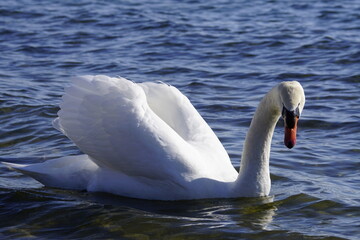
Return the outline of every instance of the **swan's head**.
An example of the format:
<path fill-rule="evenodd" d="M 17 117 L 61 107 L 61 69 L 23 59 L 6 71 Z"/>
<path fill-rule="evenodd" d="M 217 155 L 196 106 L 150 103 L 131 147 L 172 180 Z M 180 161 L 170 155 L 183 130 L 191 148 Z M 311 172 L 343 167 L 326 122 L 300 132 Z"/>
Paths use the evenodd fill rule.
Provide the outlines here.
<path fill-rule="evenodd" d="M 278 85 L 278 89 L 280 98 L 279 107 L 281 110 L 282 116 L 284 120 L 285 126 L 285 130 L 284 143 L 288 148 L 292 148 L 296 144 L 296 140 L 297 122 L 301 115 L 305 102 L 305 96 L 304 91 L 302 87 L 299 82 L 295 81 L 291 81 L 287 82 L 283 82 Z"/>

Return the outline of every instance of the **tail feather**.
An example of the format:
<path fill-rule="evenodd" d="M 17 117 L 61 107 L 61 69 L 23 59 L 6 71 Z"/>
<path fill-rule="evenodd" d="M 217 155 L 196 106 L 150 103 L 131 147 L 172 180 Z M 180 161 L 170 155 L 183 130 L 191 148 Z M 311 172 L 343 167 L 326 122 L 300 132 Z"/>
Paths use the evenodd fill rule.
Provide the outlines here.
<path fill-rule="evenodd" d="M 96 164 L 91 161 L 87 155 L 81 155 L 79 156 L 72 156 L 55 159 L 46 161 L 42 163 L 28 164 L 20 164 L 5 162 L 1 162 L 1 163 L 14 170 L 23 174 L 31 177 L 43 184 L 43 185 L 51 187 L 56 187 L 70 189 L 83 190 L 87 189 L 92 176 L 98 167 Z"/>

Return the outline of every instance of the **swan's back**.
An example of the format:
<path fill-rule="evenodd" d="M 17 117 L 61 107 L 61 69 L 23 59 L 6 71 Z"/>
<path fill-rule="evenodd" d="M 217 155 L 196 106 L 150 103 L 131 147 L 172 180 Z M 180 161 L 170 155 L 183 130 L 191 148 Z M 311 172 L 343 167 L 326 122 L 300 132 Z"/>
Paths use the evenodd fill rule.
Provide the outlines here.
<path fill-rule="evenodd" d="M 66 89 L 58 116 L 53 125 L 67 136 L 100 167 L 120 172 L 129 176 L 161 180 L 168 180 L 181 184 L 192 179 L 210 176 L 219 180 L 233 180 L 234 176 L 229 177 L 229 172 L 233 173 L 233 168 L 227 153 L 214 133 L 195 109 L 187 98 L 175 88 L 161 83 L 147 83 L 137 84 L 122 78 L 112 78 L 104 76 L 85 76 L 74 79 L 71 86 Z"/>

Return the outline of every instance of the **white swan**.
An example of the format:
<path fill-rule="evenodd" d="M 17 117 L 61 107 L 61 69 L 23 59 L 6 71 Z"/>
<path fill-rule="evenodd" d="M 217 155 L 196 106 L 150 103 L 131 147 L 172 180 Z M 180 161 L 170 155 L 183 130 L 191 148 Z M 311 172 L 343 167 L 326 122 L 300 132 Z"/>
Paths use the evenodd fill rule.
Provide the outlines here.
<path fill-rule="evenodd" d="M 167 200 L 213 198 L 253 197 L 269 195 L 270 190 L 269 158 L 271 141 L 275 126 L 281 114 L 285 120 L 285 145 L 291 149 L 295 144 L 297 121 L 304 106 L 305 98 L 303 89 L 298 82 L 282 82 L 267 93 L 259 104 L 246 137 L 239 174 L 233 167 L 227 153 L 215 134 L 186 97 L 177 88 L 161 83 L 135 83 L 122 78 L 112 78 L 105 76 L 85 76 L 74 79 L 70 87 L 66 89 L 58 116 L 53 122 L 54 126 L 74 142 L 85 155 L 71 156 L 47 161 L 43 163 L 24 165 L 9 163 L 4 163 L 14 169 L 30 176 L 47 186 L 71 189 L 84 189 L 90 191 L 101 191 L 135 198 Z"/>

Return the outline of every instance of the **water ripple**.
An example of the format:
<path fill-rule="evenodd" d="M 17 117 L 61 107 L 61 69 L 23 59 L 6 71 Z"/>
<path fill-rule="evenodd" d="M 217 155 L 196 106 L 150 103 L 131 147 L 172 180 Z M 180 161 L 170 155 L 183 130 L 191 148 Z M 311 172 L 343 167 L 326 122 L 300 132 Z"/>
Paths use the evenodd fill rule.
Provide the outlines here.
<path fill-rule="evenodd" d="M 289 152 L 283 145 L 283 124 L 281 120 L 275 130 L 271 153 L 272 191 L 274 199 L 252 199 L 210 200 L 186 202 L 159 202 L 135 200 L 100 194 L 93 194 L 45 188 L 33 180 L 0 165 L 0 226 L 2 238 L 67 238 L 71 239 L 96 238 L 158 239 L 167 238 L 221 239 L 359 239 L 358 223 L 360 218 L 358 193 L 359 189 L 360 130 L 359 61 L 359 32 L 360 6 L 357 2 L 341 1 L 319 1 L 311 3 L 284 1 L 169 1 L 63 1 L 51 1 L 29 2 L 4 0 L 0 6 L 0 119 L 1 123 L 0 134 L 1 161 L 24 163 L 39 162 L 58 157 L 81 153 L 74 145 L 50 125 L 56 115 L 63 90 L 73 75 L 90 74 L 122 75 L 136 82 L 159 80 L 175 86 L 184 92 L 217 134 L 227 150 L 235 166 L 239 166 L 245 136 L 255 109 L 262 96 L 279 81 L 297 80 L 303 85 L 307 98 L 306 105 L 299 122 L 297 146 Z"/>

